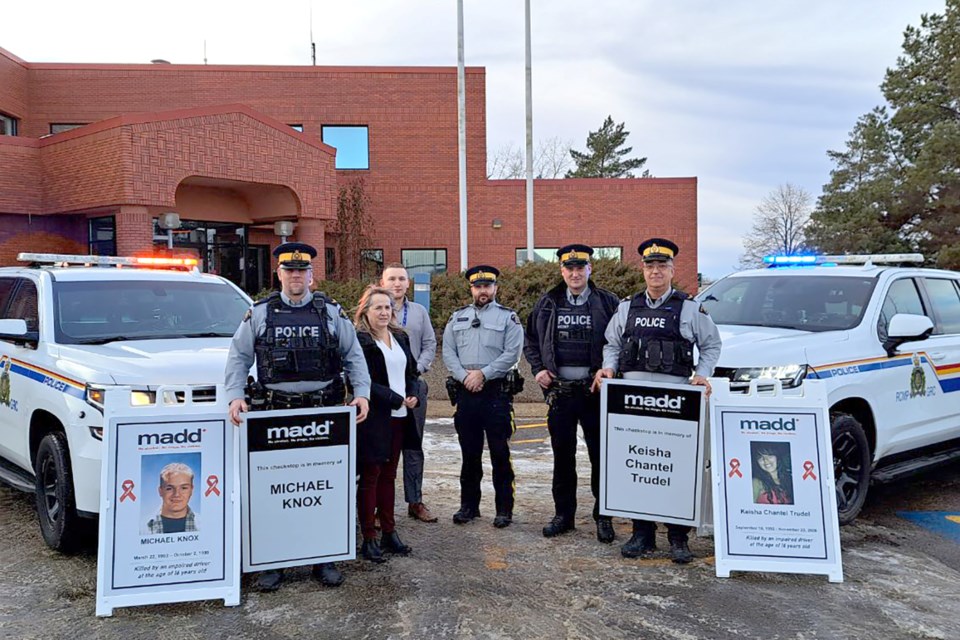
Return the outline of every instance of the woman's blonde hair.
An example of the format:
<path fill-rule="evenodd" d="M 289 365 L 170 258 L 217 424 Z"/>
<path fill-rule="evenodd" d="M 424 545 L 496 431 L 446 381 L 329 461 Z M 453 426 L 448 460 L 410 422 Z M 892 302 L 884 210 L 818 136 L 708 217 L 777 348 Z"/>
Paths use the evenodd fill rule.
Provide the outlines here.
<path fill-rule="evenodd" d="M 364 291 L 354 311 L 354 324 L 357 330 L 370 334 L 374 333 L 367 318 L 367 313 L 372 305 L 372 296 L 380 294 L 386 296 L 391 305 L 393 311 L 393 297 L 389 291 L 372 283 Z M 388 329 L 395 333 L 402 331 L 396 320 L 395 310 L 392 314 Z"/>

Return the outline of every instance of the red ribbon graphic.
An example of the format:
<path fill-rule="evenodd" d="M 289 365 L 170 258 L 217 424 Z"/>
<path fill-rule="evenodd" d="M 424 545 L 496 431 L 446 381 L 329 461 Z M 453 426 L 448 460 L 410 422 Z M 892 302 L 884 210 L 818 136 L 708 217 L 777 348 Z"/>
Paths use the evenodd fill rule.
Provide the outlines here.
<path fill-rule="evenodd" d="M 730 470 L 727 476 L 731 478 L 735 475 L 742 478 L 743 476 L 739 469 L 741 465 L 740 461 L 736 458 L 732 458 L 729 464 Z"/>
<path fill-rule="evenodd" d="M 208 489 L 206 491 L 204 495 L 206 497 L 213 493 L 214 493 L 218 496 L 222 495 L 220 491 L 217 487 L 219 481 L 217 475 L 210 475 L 206 481 Z"/>
<path fill-rule="evenodd" d="M 814 472 L 815 467 L 812 461 L 807 461 L 803 462 L 804 473 L 801 480 L 805 480 L 810 478 L 817 481 L 817 477 Z"/>
<path fill-rule="evenodd" d="M 136 501 L 136 497 L 132 490 L 135 486 L 135 483 L 131 480 L 127 479 L 122 482 L 121 487 L 123 491 L 120 498 L 120 502 L 122 502 L 128 498 L 132 501 Z"/>

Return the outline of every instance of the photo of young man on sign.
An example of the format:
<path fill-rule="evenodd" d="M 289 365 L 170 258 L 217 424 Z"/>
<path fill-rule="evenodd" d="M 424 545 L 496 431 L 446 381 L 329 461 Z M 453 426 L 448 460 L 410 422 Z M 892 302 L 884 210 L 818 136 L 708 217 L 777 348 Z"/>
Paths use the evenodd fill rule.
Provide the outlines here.
<path fill-rule="evenodd" d="M 201 452 L 178 454 L 146 455 L 141 458 L 141 476 L 146 484 L 145 496 L 141 512 L 143 520 L 140 532 L 145 535 L 190 532 L 199 531 L 199 492 L 195 491 L 195 480 L 201 468 Z M 148 499 L 151 495 L 149 487 L 153 481 L 158 481 L 157 490 L 158 499 Z"/>

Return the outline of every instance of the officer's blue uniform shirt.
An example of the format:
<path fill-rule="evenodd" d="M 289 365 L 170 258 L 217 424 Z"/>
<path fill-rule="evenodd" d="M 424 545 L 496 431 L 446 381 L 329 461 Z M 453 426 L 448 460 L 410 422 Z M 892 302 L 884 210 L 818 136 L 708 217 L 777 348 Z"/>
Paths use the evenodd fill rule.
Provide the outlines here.
<path fill-rule="evenodd" d="M 721 348 L 721 340 L 718 329 L 708 314 L 700 312 L 700 304 L 692 299 L 683 300 L 680 316 L 680 333 L 683 338 L 692 342 L 696 345 L 699 355 L 694 374 L 706 377 L 711 376 L 720 356 Z M 610 320 L 605 333 L 606 344 L 603 349 L 603 367 L 617 372 L 625 325 L 629 312 L 630 298 L 621 302 L 615 314 Z M 674 382 L 685 382 L 684 378 L 668 374 L 645 372 L 632 372 L 625 374 L 626 378 L 651 381 Z M 664 295 L 655 300 L 647 299 L 648 305 L 652 308 L 657 308 L 663 304 L 673 292 L 672 286 Z"/>
<path fill-rule="evenodd" d="M 226 394 L 228 402 L 243 398 L 247 377 L 255 361 L 255 337 L 265 336 L 267 304 L 259 304 L 251 309 L 248 317 L 239 326 L 231 342 L 226 365 Z M 328 329 L 337 340 L 344 368 L 354 389 L 354 396 L 369 398 L 371 381 L 364 356 L 357 340 L 354 326 L 342 316 L 338 305 L 327 303 Z M 327 386 L 330 381 L 299 381 L 271 384 L 269 388 L 294 393 L 305 393 L 319 390 Z M 301 307 L 312 303 L 313 293 L 309 292 L 298 302 L 294 302 L 281 292 L 280 296 L 284 304 L 294 307 Z"/>
<path fill-rule="evenodd" d="M 467 370 L 479 369 L 487 381 L 502 378 L 519 363 L 523 343 L 524 332 L 516 313 L 494 301 L 480 308 L 472 304 L 457 310 L 451 316 L 444 331 L 442 352 L 445 365 L 452 376 L 461 382 L 467 377 Z"/>

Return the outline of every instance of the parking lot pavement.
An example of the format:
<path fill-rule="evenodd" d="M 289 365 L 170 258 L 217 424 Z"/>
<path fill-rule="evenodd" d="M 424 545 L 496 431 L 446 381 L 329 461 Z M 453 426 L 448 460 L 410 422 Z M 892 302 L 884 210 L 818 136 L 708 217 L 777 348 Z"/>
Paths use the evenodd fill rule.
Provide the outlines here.
<path fill-rule="evenodd" d="M 119 609 L 111 619 L 94 618 L 95 544 L 79 554 L 67 557 L 48 550 L 41 541 L 30 498 L 5 487 L 0 490 L 0 634 L 13 638 L 183 639 L 188 638 L 670 638 L 806 639 L 817 638 L 960 638 L 957 603 L 960 599 L 960 544 L 897 514 L 908 511 L 960 513 L 960 464 L 896 486 L 875 488 L 859 521 L 841 531 L 845 582 L 831 585 L 825 577 L 741 572 L 728 579 L 715 578 L 711 539 L 694 538 L 690 545 L 698 557 L 690 566 L 675 566 L 665 557 L 666 539 L 661 531 L 659 557 L 643 561 L 622 559 L 617 545 L 629 536 L 629 521 L 615 521 L 619 542 L 611 547 L 597 543 L 589 514 L 588 463 L 582 442 L 580 453 L 580 508 L 574 533 L 546 540 L 539 531 L 553 514 L 550 487 L 552 461 L 545 428 L 532 416 L 520 422 L 512 452 L 517 475 L 517 506 L 514 525 L 501 531 L 492 527 L 493 499 L 489 465 L 485 469 L 482 518 L 467 525 L 454 525 L 449 518 L 458 506 L 459 451 L 450 419 L 430 421 L 425 438 L 427 465 L 424 499 L 441 521 L 430 525 L 399 517 L 398 532 L 414 550 L 409 558 L 394 557 L 381 566 L 358 561 L 341 564 L 348 579 L 341 589 L 324 589 L 310 579 L 308 569 L 294 570 L 280 592 L 256 594 L 245 579 L 241 606 L 231 609 L 214 602 Z"/>

